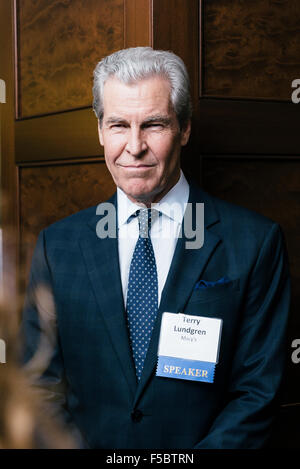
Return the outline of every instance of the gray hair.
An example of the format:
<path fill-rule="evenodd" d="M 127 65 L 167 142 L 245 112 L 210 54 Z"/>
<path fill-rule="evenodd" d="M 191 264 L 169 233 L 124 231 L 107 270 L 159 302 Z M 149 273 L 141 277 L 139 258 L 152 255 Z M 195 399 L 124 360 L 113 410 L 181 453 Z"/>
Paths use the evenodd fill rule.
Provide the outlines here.
<path fill-rule="evenodd" d="M 107 79 L 114 76 L 122 82 L 127 84 L 131 84 L 155 75 L 159 75 L 167 78 L 170 83 L 171 89 L 171 100 L 181 129 L 186 124 L 191 117 L 192 111 L 189 77 L 185 65 L 180 57 L 169 51 L 154 50 L 150 47 L 137 47 L 120 50 L 102 59 L 97 65 L 94 71 L 93 100 L 93 108 L 101 126 L 104 112 L 103 105 L 103 91 L 104 85 Z"/>

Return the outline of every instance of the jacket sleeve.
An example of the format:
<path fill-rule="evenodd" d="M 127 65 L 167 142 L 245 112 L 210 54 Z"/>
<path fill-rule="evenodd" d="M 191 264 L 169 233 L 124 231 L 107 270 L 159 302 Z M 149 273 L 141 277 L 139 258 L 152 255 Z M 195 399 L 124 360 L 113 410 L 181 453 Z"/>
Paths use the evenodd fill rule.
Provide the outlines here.
<path fill-rule="evenodd" d="M 44 230 L 39 235 L 33 256 L 29 282 L 27 289 L 21 324 L 21 359 L 22 363 L 33 389 L 37 391 L 42 403 L 43 411 L 48 418 L 52 418 L 72 439 L 76 447 L 84 449 L 88 446 L 82 434 L 76 426 L 68 409 L 66 397 L 66 384 L 62 351 L 60 346 L 54 297 L 52 287 L 51 272 L 47 260 Z"/>
<path fill-rule="evenodd" d="M 284 240 L 280 228 L 277 224 L 273 224 L 263 243 L 250 276 L 247 292 L 243 309 L 239 336 L 234 356 L 229 384 L 228 398 L 224 407 L 215 420 L 207 435 L 195 448 L 200 449 L 207 449 L 259 448 L 264 446 L 269 436 L 276 411 L 284 374 L 287 354 L 287 344 L 286 335 L 290 298 L 290 287 L 288 263 Z"/>

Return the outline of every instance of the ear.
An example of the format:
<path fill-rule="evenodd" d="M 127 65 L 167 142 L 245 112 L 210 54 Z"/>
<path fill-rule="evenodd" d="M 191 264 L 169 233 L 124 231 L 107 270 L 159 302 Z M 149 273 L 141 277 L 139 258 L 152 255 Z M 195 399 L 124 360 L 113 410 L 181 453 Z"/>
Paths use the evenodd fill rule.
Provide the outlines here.
<path fill-rule="evenodd" d="M 99 140 L 101 145 L 104 146 L 103 139 L 103 135 L 102 130 L 100 125 L 100 121 L 98 119 L 98 132 Z"/>
<path fill-rule="evenodd" d="M 187 144 L 190 136 L 191 130 L 191 121 L 190 118 L 181 130 L 181 145 L 184 146 Z"/>

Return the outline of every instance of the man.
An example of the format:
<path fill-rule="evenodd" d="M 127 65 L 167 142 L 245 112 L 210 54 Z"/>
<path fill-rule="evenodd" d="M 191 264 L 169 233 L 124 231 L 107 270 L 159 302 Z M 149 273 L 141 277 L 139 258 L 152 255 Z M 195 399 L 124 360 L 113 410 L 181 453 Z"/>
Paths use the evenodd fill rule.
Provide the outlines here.
<path fill-rule="evenodd" d="M 194 183 L 187 181 L 180 169 L 180 150 L 189 140 L 191 111 L 188 76 L 182 60 L 170 52 L 155 51 L 150 48 L 133 48 L 117 52 L 99 62 L 94 73 L 94 108 L 99 121 L 99 137 L 105 151 L 106 163 L 118 189 L 109 202 L 80 212 L 52 225 L 40 234 L 35 251 L 23 322 L 27 361 L 33 357 L 51 325 L 56 337 L 49 363 L 38 381 L 51 405 L 80 436 L 83 446 L 95 448 L 257 448 L 264 445 L 270 432 L 283 375 L 286 325 L 289 303 L 289 278 L 284 242 L 278 225 L 262 216 L 209 196 Z M 191 224 L 204 231 L 204 242 L 191 247 L 191 237 L 184 228 Z M 55 314 L 48 319 L 50 308 L 37 293 L 42 286 L 53 294 Z M 105 238 L 103 226 L 110 224 L 112 216 L 105 218 L 111 207 L 116 210 L 116 234 L 111 226 Z M 204 222 L 196 209 L 204 203 Z"/>

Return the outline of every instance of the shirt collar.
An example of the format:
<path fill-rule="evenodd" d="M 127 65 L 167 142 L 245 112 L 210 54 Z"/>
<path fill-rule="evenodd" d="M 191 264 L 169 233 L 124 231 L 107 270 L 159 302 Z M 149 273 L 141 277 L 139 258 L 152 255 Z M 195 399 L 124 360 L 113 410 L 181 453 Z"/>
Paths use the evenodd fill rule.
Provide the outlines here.
<path fill-rule="evenodd" d="M 178 223 L 181 224 L 185 209 L 188 202 L 189 194 L 189 185 L 181 169 L 180 171 L 180 177 L 178 181 L 162 199 L 157 203 L 153 204 L 153 208 L 157 209 L 157 210 Z"/>
<path fill-rule="evenodd" d="M 178 181 L 170 190 L 159 202 L 152 205 L 152 207 L 181 225 L 185 209 L 189 196 L 189 185 L 181 169 L 180 171 L 180 177 Z M 124 192 L 119 187 L 117 188 L 118 220 L 118 225 L 119 227 L 128 222 L 129 217 L 133 215 L 136 211 L 141 209 L 141 207 L 130 200 Z"/>

